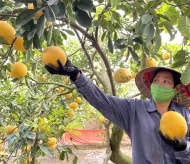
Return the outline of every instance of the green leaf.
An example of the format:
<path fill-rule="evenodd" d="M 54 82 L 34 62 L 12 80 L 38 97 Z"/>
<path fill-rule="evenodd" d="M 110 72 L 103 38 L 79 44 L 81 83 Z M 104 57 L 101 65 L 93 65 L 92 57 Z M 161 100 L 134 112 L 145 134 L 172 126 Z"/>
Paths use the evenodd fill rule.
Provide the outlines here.
<path fill-rule="evenodd" d="M 170 35 L 170 41 L 174 39 L 177 32 L 174 28 L 170 21 L 165 21 L 161 23 L 161 25 L 162 23 Z"/>
<path fill-rule="evenodd" d="M 49 105 L 46 103 L 42 103 L 42 105 L 45 110 L 49 110 Z"/>
<path fill-rule="evenodd" d="M 15 2 L 20 3 L 35 3 L 36 0 L 14 0 Z"/>
<path fill-rule="evenodd" d="M 31 139 L 35 139 L 36 137 L 36 133 L 32 132 L 28 132 L 27 137 L 27 138 Z"/>
<path fill-rule="evenodd" d="M 75 156 L 74 155 L 73 164 L 77 164 L 78 158 L 79 157 Z"/>
<path fill-rule="evenodd" d="M 46 3 L 48 3 L 48 5 L 52 5 L 58 2 L 60 0 L 50 0 Z"/>
<path fill-rule="evenodd" d="M 58 18 L 63 18 L 65 14 L 65 6 L 63 2 L 58 2 L 58 3 L 51 6 L 52 9 L 57 19 Z"/>
<path fill-rule="evenodd" d="M 35 27 L 33 30 L 27 33 L 27 40 L 31 40 L 33 38 L 36 31 Z"/>
<path fill-rule="evenodd" d="M 186 16 L 181 16 L 178 21 L 178 28 L 181 33 L 181 35 L 185 36 L 189 36 L 190 34 L 190 19 Z"/>
<path fill-rule="evenodd" d="M 44 13 L 39 19 L 36 26 L 36 32 L 39 37 L 41 37 L 44 31 L 45 26 L 46 22 L 46 17 L 45 19 Z"/>
<path fill-rule="evenodd" d="M 73 31 L 69 30 L 66 30 L 64 31 L 70 35 L 75 36 L 75 33 Z"/>
<path fill-rule="evenodd" d="M 61 30 L 61 34 L 66 41 L 67 39 L 67 35 L 63 32 Z"/>
<path fill-rule="evenodd" d="M 160 31 L 157 27 L 156 31 L 155 42 L 154 47 L 153 56 L 156 55 L 160 48 L 161 44 L 161 38 Z"/>
<path fill-rule="evenodd" d="M 108 37 L 108 48 L 111 53 L 113 53 L 113 45 L 112 41 L 110 37 Z"/>
<path fill-rule="evenodd" d="M 42 152 L 43 152 L 48 155 L 53 155 L 54 154 L 52 150 L 48 149 L 49 148 L 43 145 L 39 145 L 40 148 Z"/>
<path fill-rule="evenodd" d="M 132 48 L 130 51 L 133 59 L 137 64 L 139 62 L 139 58 L 136 52 L 134 51 L 132 51 Z M 130 48 L 129 47 L 129 49 L 130 49 Z"/>
<path fill-rule="evenodd" d="M 45 9 L 44 14 L 47 20 L 51 22 L 55 22 L 56 19 L 55 16 L 54 12 L 50 6 L 47 6 Z"/>
<path fill-rule="evenodd" d="M 126 40 L 127 39 L 119 39 L 115 41 L 114 44 L 115 48 L 120 49 L 126 48 L 127 47 Z"/>
<path fill-rule="evenodd" d="M 144 27 L 143 31 L 143 35 L 142 33 L 145 42 L 149 42 L 153 39 L 155 32 L 155 30 L 153 24 L 148 24 Z"/>
<path fill-rule="evenodd" d="M 35 34 L 33 40 L 33 44 L 36 49 L 41 50 L 42 49 L 41 44 L 41 42 L 37 34 Z"/>
<path fill-rule="evenodd" d="M 7 7 L 5 3 L 1 2 L 0 7 L 0 12 L 4 11 Z"/>
<path fill-rule="evenodd" d="M 110 3 L 111 1 L 111 6 L 114 8 L 118 6 L 120 2 L 120 0 L 111 0 Z"/>
<path fill-rule="evenodd" d="M 174 60 L 185 60 L 186 55 L 188 58 L 188 53 L 184 50 L 180 50 L 173 56 Z"/>
<path fill-rule="evenodd" d="M 172 65 L 171 67 L 174 68 L 180 67 L 185 65 L 186 63 L 187 62 L 183 59 L 181 60 L 175 61 Z"/>
<path fill-rule="evenodd" d="M 107 31 L 104 31 L 101 37 L 101 41 L 103 42 L 105 37 L 107 33 Z"/>
<path fill-rule="evenodd" d="M 138 35 L 142 35 L 143 30 L 142 30 L 145 26 L 146 25 L 142 23 L 141 19 L 138 21 L 137 21 L 135 29 L 136 34 Z"/>
<path fill-rule="evenodd" d="M 92 24 L 91 19 L 87 13 L 85 11 L 78 9 L 75 13 L 75 17 L 77 22 L 82 26 L 88 28 L 90 28 Z"/>
<path fill-rule="evenodd" d="M 38 145 L 34 145 L 32 148 L 31 152 L 31 156 L 32 158 L 36 156 L 36 153 L 38 149 Z"/>
<path fill-rule="evenodd" d="M 94 26 L 99 27 L 100 26 L 102 22 L 102 18 L 97 19 L 99 20 L 94 20 L 93 23 Z"/>
<path fill-rule="evenodd" d="M 120 16 L 121 18 L 120 14 L 115 11 L 111 10 L 111 12 L 112 16 L 115 21 L 120 21 Z"/>
<path fill-rule="evenodd" d="M 4 37 L 1 37 L 0 35 L 0 43 L 3 44 L 8 44 Z"/>
<path fill-rule="evenodd" d="M 27 23 L 31 20 L 32 20 L 35 15 L 37 11 L 38 10 L 25 10 L 22 12 L 17 16 L 15 25 L 16 27 L 20 27 L 26 24 Z"/>
<path fill-rule="evenodd" d="M 67 152 L 63 151 L 62 151 L 59 156 L 59 160 L 64 160 L 65 158 L 65 153 Z"/>
<path fill-rule="evenodd" d="M 33 41 L 33 39 L 28 40 L 25 36 L 24 39 L 24 46 L 26 50 L 30 49 L 32 45 Z"/>
<path fill-rule="evenodd" d="M 135 42 L 140 43 L 138 44 L 143 44 L 144 43 L 142 39 L 142 37 L 138 36 L 134 35 L 136 36 L 133 36 L 132 40 Z"/>
<path fill-rule="evenodd" d="M 153 19 L 154 15 L 148 13 L 143 15 L 141 20 L 143 24 L 147 24 L 148 23 Z"/>
<path fill-rule="evenodd" d="M 180 78 L 182 83 L 186 85 L 190 83 L 190 64 L 189 62 L 186 66 L 185 70 L 182 72 L 181 77 L 182 78 Z"/>
<path fill-rule="evenodd" d="M 47 34 L 47 39 L 48 45 L 50 45 L 52 36 L 53 28 L 53 26 L 50 26 L 48 31 Z"/>
<path fill-rule="evenodd" d="M 82 10 L 92 11 L 92 10 L 94 7 L 93 2 L 90 0 L 78 0 L 78 3 L 77 1 L 76 6 Z"/>

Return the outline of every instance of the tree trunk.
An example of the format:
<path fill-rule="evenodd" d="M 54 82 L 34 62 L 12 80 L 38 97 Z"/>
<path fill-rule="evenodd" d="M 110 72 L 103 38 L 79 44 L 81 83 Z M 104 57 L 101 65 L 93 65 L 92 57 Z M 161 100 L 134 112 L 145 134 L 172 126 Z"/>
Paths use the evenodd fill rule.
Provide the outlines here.
<path fill-rule="evenodd" d="M 110 144 L 112 152 L 110 159 L 110 160 L 116 164 L 131 164 L 132 162 L 132 161 L 131 157 L 125 155 L 121 152 L 120 147 L 123 136 L 124 131 L 117 126 L 115 124 L 112 129 L 112 133 L 110 141 Z"/>

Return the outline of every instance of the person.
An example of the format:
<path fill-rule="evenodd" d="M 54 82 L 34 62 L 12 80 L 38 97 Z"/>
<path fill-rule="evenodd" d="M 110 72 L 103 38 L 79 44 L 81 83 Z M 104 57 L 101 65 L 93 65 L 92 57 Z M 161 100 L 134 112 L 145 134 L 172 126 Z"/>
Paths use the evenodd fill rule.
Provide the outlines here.
<path fill-rule="evenodd" d="M 46 70 L 50 73 L 70 76 L 71 81 L 76 87 L 77 91 L 81 93 L 88 102 L 99 111 L 108 119 L 125 131 L 131 139 L 132 151 L 132 163 L 135 164 L 190 164 L 190 112 L 186 106 L 190 106 L 190 101 L 187 95 L 187 87 L 181 83 L 180 78 L 181 74 L 173 69 L 165 67 L 151 67 L 141 70 L 136 76 L 135 82 L 141 93 L 150 99 L 144 100 L 133 98 L 120 98 L 106 94 L 93 83 L 91 79 L 85 76 L 80 69 L 73 65 L 69 59 L 68 59 L 64 67 L 58 59 L 59 69 L 50 64 L 45 65 Z M 161 116 L 166 112 L 172 110 L 181 113 L 186 120 L 188 127 L 188 131 L 185 137 L 181 139 L 175 137 L 175 140 L 171 140 L 167 135 L 163 135 L 159 129 L 160 121 Z"/>

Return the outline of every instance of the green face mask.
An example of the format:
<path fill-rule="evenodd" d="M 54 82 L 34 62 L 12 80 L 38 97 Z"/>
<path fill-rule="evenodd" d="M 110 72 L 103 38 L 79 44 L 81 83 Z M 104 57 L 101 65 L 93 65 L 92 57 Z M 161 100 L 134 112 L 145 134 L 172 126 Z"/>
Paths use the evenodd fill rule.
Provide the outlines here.
<path fill-rule="evenodd" d="M 151 87 L 151 91 L 152 97 L 154 101 L 162 103 L 167 102 L 173 99 L 176 94 L 176 89 L 170 88 L 165 87 L 157 84 L 153 84 L 152 82 Z"/>

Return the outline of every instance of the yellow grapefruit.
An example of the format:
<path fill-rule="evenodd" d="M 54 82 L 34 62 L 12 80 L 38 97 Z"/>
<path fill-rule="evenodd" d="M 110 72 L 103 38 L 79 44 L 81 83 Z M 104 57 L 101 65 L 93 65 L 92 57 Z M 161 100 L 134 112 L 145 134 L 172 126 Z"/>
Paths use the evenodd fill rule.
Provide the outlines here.
<path fill-rule="evenodd" d="M 186 134 L 188 129 L 187 124 L 185 119 L 180 113 L 173 111 L 169 111 L 165 113 L 164 113 L 161 118 L 160 123 L 160 129 L 163 135 L 167 134 L 170 138 L 170 139 L 174 140 L 174 137 L 179 137 L 177 138 L 182 139 Z"/>
<path fill-rule="evenodd" d="M 38 11 L 35 15 L 34 17 L 35 19 L 39 19 L 43 14 L 43 12 L 42 11 Z"/>
<path fill-rule="evenodd" d="M 115 71 L 113 76 L 115 81 L 119 83 L 124 83 L 128 82 L 131 78 L 131 73 L 129 69 L 125 68 L 120 68 Z"/>
<path fill-rule="evenodd" d="M 70 109 L 67 114 L 69 117 L 72 117 L 74 113 L 73 109 Z"/>
<path fill-rule="evenodd" d="M 147 61 L 147 65 L 148 67 L 152 67 L 157 66 L 157 61 L 153 58 L 148 58 Z"/>
<path fill-rule="evenodd" d="M 26 50 L 24 46 L 24 41 L 23 37 L 17 37 L 13 45 L 13 49 L 17 50 L 18 51 L 25 52 Z"/>
<path fill-rule="evenodd" d="M 70 108 L 72 109 L 76 109 L 78 106 L 79 105 L 75 102 L 71 102 L 73 103 L 70 103 Z"/>
<path fill-rule="evenodd" d="M 99 121 L 100 123 L 104 123 L 106 119 L 105 118 L 104 116 L 99 116 Z"/>
<path fill-rule="evenodd" d="M 0 37 L 4 38 L 8 44 L 11 44 L 13 42 L 16 32 L 14 28 L 8 23 L 5 21 L 0 20 Z M 1 44 L 6 44 L 4 43 L 0 43 Z"/>
<path fill-rule="evenodd" d="M 8 74 L 12 77 L 15 78 L 19 78 L 23 77 L 27 75 L 27 68 L 25 64 L 19 62 L 15 62 L 12 66 L 12 70 L 9 72 L 8 70 Z"/>
<path fill-rule="evenodd" d="M 67 99 L 72 97 L 72 93 L 70 93 L 63 95 L 66 97 L 64 98 L 68 98 Z"/>
<path fill-rule="evenodd" d="M 28 7 L 27 5 L 28 9 L 34 9 L 34 4 L 32 3 L 28 3 Z"/>
<path fill-rule="evenodd" d="M 48 138 L 48 139 L 47 143 L 46 143 L 48 147 L 56 144 L 57 140 L 55 137 L 50 137 L 52 138 Z"/>
<path fill-rule="evenodd" d="M 5 132 L 7 135 L 14 134 L 18 131 L 18 129 L 16 125 L 12 126 L 13 125 L 7 125 L 5 129 Z"/>
<path fill-rule="evenodd" d="M 167 60 L 170 59 L 170 53 L 166 52 L 163 52 L 162 55 L 163 60 Z"/>
<path fill-rule="evenodd" d="M 81 103 L 81 101 L 82 101 L 80 97 L 76 97 L 75 100 L 76 103 Z"/>
<path fill-rule="evenodd" d="M 58 68 L 59 66 L 57 62 L 58 58 L 62 63 L 64 66 L 65 64 L 67 59 L 66 55 L 62 49 L 58 47 L 54 46 L 50 46 L 50 47 L 45 48 L 42 53 L 42 63 L 45 65 L 50 63 L 56 67 Z"/>

